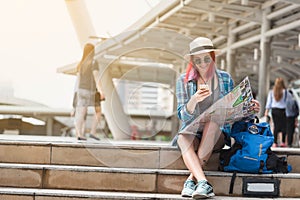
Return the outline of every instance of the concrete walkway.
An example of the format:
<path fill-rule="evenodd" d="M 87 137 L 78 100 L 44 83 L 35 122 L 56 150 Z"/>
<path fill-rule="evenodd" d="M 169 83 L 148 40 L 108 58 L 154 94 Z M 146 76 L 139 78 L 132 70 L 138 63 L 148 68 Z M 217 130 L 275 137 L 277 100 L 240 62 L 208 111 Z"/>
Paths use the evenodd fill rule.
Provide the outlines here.
<path fill-rule="evenodd" d="M 93 200 L 92 199 L 104 198 L 107 199 L 132 199 L 136 200 L 149 199 L 153 200 L 157 199 L 174 200 L 178 200 L 193 199 L 191 198 L 184 198 L 177 194 L 166 194 L 142 193 L 120 192 L 97 192 L 93 191 L 63 190 L 57 190 L 41 189 L 9 188 L 0 188 L 0 194 L 13 194 L 17 195 L 36 196 L 48 196 L 60 198 L 67 197 L 87 199 Z M 242 197 L 222 196 L 216 196 L 209 199 L 222 200 L 237 200 L 241 199 L 246 200 L 261 200 L 262 198 Z M 281 200 L 298 199 L 300 198 L 263 198 L 264 200 Z"/>
<path fill-rule="evenodd" d="M 23 135 L 6 135 L 0 134 L 0 141 L 5 141 L 26 142 L 35 142 L 40 143 L 38 142 L 45 143 L 80 143 L 97 144 L 112 143 L 118 145 L 128 145 L 126 144 L 136 145 L 155 146 L 159 147 L 164 146 L 164 147 L 169 146 L 171 147 L 171 142 L 156 141 L 144 140 L 115 140 L 106 138 L 102 139 L 99 141 L 89 138 L 88 137 L 86 141 L 81 141 L 79 140 L 75 137 L 52 136 L 43 136 Z"/>

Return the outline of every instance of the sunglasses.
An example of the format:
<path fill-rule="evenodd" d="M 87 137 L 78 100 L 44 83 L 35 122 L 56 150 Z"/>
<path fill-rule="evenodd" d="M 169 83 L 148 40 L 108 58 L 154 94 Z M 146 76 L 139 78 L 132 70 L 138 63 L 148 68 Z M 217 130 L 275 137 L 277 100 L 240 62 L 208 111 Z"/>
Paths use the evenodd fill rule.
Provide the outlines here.
<path fill-rule="evenodd" d="M 211 63 L 212 59 L 210 56 L 205 56 L 203 60 L 204 63 L 207 64 Z M 194 60 L 193 58 L 193 63 L 197 65 L 201 65 L 202 61 L 202 59 L 200 58 L 195 58 Z"/>

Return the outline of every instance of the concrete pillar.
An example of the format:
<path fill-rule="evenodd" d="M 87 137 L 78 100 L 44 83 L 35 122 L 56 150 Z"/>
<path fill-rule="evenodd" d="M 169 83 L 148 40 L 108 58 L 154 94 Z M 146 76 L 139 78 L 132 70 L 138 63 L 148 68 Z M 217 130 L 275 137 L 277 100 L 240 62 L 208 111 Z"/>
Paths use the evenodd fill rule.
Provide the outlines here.
<path fill-rule="evenodd" d="M 228 36 L 227 45 L 229 48 L 227 52 L 226 53 L 226 63 L 227 68 L 226 70 L 232 77 L 235 81 L 236 76 L 235 73 L 235 54 L 234 56 L 235 50 L 232 49 L 231 46 L 235 41 L 236 40 L 236 36 L 232 31 L 233 27 L 234 28 L 232 24 L 230 27 L 229 25 Z"/>
<path fill-rule="evenodd" d="M 258 79 L 259 81 L 258 86 L 259 84 L 258 92 L 258 98 L 257 98 L 260 102 L 261 106 L 261 110 L 259 114 L 259 117 L 263 116 L 265 110 L 266 100 L 268 92 L 270 85 L 270 65 L 269 67 L 270 59 L 270 38 L 265 37 L 265 33 L 270 29 L 270 20 L 267 19 L 267 16 L 271 10 L 267 9 L 263 11 L 262 18 L 261 34 L 260 45 L 260 55 L 261 53 L 260 59 L 259 70 Z"/>
<path fill-rule="evenodd" d="M 73 25 L 77 34 L 78 39 L 82 47 L 83 47 L 86 41 L 88 41 L 89 37 L 91 36 L 95 36 L 96 32 L 93 27 L 92 22 L 85 4 L 85 1 L 81 0 L 65 0 L 68 11 L 70 16 L 72 20 Z"/>
<path fill-rule="evenodd" d="M 172 112 L 173 114 L 171 118 L 171 124 L 172 122 L 171 131 L 171 137 L 173 138 L 178 132 L 179 126 L 179 122 L 180 124 L 177 114 L 177 103 L 176 92 L 176 88 L 174 87 L 172 88 L 174 92 L 173 95 L 173 112 Z"/>
<path fill-rule="evenodd" d="M 181 122 L 178 118 L 177 113 L 177 105 L 176 88 L 176 83 L 177 79 L 180 75 L 186 71 L 187 63 L 186 61 L 183 61 L 181 65 L 176 68 L 176 77 L 174 77 L 175 81 L 174 85 L 173 83 L 173 88 L 171 85 L 171 89 L 175 92 L 173 92 L 173 114 L 171 118 L 172 127 L 171 128 L 171 137 L 173 138 L 178 132 L 179 128 L 181 124 Z"/>
<path fill-rule="evenodd" d="M 111 132 L 115 140 L 119 140 L 130 139 L 131 135 L 131 129 L 129 123 L 129 118 L 125 113 L 120 99 L 112 80 L 112 77 L 108 69 L 108 68 L 103 67 L 100 63 L 100 78 L 102 86 L 102 89 L 105 95 L 106 100 L 102 103 L 103 108 L 102 109 L 106 119 L 106 121 Z"/>
<path fill-rule="evenodd" d="M 51 117 L 47 117 L 46 122 L 46 135 L 48 136 L 52 136 L 53 132 L 53 124 L 54 126 L 53 122 L 53 118 Z"/>

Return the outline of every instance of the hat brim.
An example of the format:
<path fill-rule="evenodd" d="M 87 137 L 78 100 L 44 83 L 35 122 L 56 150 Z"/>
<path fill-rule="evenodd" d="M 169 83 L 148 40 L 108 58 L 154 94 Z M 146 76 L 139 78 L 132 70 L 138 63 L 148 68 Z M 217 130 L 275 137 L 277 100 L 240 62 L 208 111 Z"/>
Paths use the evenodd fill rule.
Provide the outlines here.
<path fill-rule="evenodd" d="M 187 60 L 191 59 L 190 58 L 190 56 L 195 55 L 206 53 L 214 51 L 217 56 L 221 51 L 220 49 L 203 49 L 205 50 L 198 51 L 193 53 L 187 54 L 183 57 Z"/>

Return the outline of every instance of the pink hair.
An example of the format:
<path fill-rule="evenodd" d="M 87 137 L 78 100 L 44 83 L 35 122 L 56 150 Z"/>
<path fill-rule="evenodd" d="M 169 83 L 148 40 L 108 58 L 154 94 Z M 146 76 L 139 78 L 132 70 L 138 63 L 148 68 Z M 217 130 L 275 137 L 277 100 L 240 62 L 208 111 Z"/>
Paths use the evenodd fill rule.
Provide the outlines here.
<path fill-rule="evenodd" d="M 192 79 L 197 81 L 199 79 L 200 75 L 198 71 L 194 65 L 193 64 L 192 59 L 192 55 L 190 61 L 187 66 L 186 74 L 184 82 L 187 83 L 189 78 L 189 75 L 192 71 L 193 75 Z M 213 51 L 208 53 L 210 54 L 210 55 L 213 61 L 214 62 L 211 62 L 205 78 L 208 79 L 212 78 L 214 74 L 215 70 L 215 52 Z"/>

